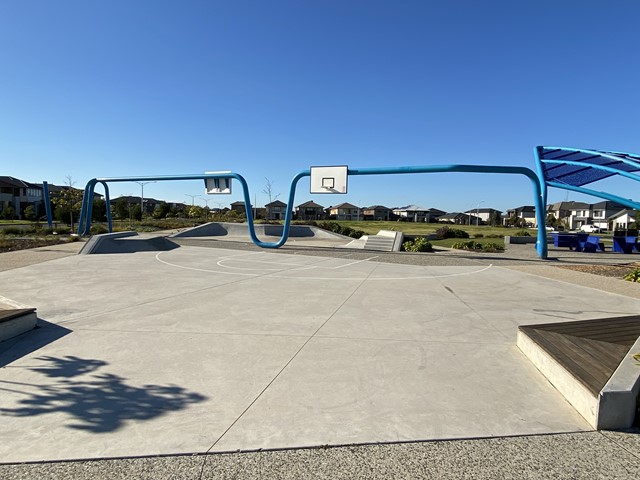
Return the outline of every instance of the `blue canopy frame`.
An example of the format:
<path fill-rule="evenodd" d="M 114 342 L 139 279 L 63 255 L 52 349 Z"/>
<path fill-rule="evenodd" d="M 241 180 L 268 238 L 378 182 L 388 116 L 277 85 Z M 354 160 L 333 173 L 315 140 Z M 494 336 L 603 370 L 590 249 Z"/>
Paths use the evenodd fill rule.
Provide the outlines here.
<path fill-rule="evenodd" d="M 538 146 L 534 150 L 536 167 L 542 183 L 543 204 L 547 205 L 547 187 L 560 188 L 594 196 L 613 201 L 633 209 L 640 209 L 640 203 L 610 193 L 584 188 L 585 185 L 616 175 L 622 176 L 640 182 L 640 176 L 636 172 L 640 172 L 640 155 L 622 152 L 616 152 L 560 147 Z"/>

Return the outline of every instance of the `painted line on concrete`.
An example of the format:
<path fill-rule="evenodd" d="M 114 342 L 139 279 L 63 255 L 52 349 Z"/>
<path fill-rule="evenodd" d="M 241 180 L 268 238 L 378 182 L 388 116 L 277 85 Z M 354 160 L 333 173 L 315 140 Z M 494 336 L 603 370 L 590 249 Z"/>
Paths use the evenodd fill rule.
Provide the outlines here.
<path fill-rule="evenodd" d="M 224 270 L 249 270 L 260 271 L 256 268 L 252 269 L 239 267 L 232 267 L 220 263 L 220 260 L 216 263 L 222 269 L 210 269 L 191 267 L 174 263 L 161 259 L 159 255 L 166 254 L 170 254 L 170 252 L 158 252 L 155 257 L 159 262 L 169 266 L 188 270 L 229 275 L 236 275 L 253 277 L 268 276 L 278 278 L 298 280 L 317 280 L 321 281 L 334 280 L 359 281 L 368 275 L 363 273 L 361 276 L 349 277 L 339 275 L 335 276 L 311 276 L 289 275 L 285 274 L 297 271 L 302 272 L 306 270 L 317 269 L 323 269 L 329 271 L 335 271 L 340 268 L 346 267 L 365 262 L 377 257 L 377 256 L 336 267 L 325 267 L 313 265 L 308 266 L 304 265 L 292 268 L 275 270 L 271 273 L 263 271 L 259 273 L 246 273 Z M 398 277 L 369 277 L 368 281 L 398 281 L 425 280 L 473 275 L 481 273 L 493 267 L 493 263 L 477 270 L 439 275 L 422 275 Z M 263 263 L 273 263 L 271 262 L 260 262 Z M 286 273 L 280 275 L 277 273 Z"/>

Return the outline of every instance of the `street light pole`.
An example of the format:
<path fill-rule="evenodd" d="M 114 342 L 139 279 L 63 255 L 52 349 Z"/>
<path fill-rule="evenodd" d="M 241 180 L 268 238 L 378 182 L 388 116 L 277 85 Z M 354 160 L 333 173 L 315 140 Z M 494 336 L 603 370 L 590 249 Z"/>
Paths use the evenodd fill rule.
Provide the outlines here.
<path fill-rule="evenodd" d="M 196 195 L 184 194 L 187 196 L 191 197 L 192 201 L 192 206 L 194 206 L 194 202 L 195 198 L 199 198 L 200 196 L 201 195 Z"/>
<path fill-rule="evenodd" d="M 141 214 L 141 219 L 144 212 L 144 185 L 147 184 L 152 183 L 156 183 L 156 181 L 152 181 L 142 182 L 136 181 L 135 183 L 139 184 L 141 187 L 141 198 L 140 202 Z"/>

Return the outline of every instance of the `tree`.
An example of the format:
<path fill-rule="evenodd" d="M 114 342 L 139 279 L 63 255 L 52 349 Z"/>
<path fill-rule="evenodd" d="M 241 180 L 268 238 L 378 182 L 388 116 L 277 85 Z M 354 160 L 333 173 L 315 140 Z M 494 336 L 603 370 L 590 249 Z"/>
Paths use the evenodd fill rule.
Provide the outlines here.
<path fill-rule="evenodd" d="M 142 219 L 142 211 L 140 205 L 136 203 L 137 204 L 129 205 L 129 213 L 131 218 L 137 221 L 141 221 Z"/>
<path fill-rule="evenodd" d="M 93 221 L 101 222 L 106 220 L 106 201 L 100 198 L 93 201 L 92 218 Z"/>
<path fill-rule="evenodd" d="M 195 206 L 190 206 L 186 208 L 186 213 L 189 218 L 200 218 L 204 217 L 205 213 L 205 212 L 204 208 L 200 206 L 194 205 Z"/>
<path fill-rule="evenodd" d="M 33 205 L 29 205 L 24 209 L 23 214 L 26 220 L 32 221 L 36 219 L 35 209 Z"/>
<path fill-rule="evenodd" d="M 163 201 L 157 204 L 154 209 L 153 216 L 154 219 L 161 219 L 165 218 L 170 214 L 171 210 L 171 208 L 168 203 L 167 203 Z"/>
<path fill-rule="evenodd" d="M 0 212 L 0 217 L 6 220 L 13 220 L 15 215 L 13 206 L 9 206 Z"/>
<path fill-rule="evenodd" d="M 276 200 L 280 195 L 280 193 L 276 194 L 274 194 L 274 190 L 273 188 L 274 184 L 269 178 L 265 177 L 265 182 L 266 180 L 265 188 L 261 191 L 266 195 L 267 195 L 269 199 L 269 203 Z"/>
<path fill-rule="evenodd" d="M 490 225 L 493 226 L 500 226 L 501 224 L 501 217 L 499 212 L 495 211 L 493 211 L 490 216 Z"/>
<path fill-rule="evenodd" d="M 72 231 L 74 227 L 74 218 L 78 218 L 79 216 L 82 204 L 83 191 L 72 187 L 75 183 L 70 175 L 66 175 L 66 184 L 52 199 L 52 205 L 54 209 L 54 215 L 58 221 L 65 221 L 65 219 L 70 219 L 69 220 Z"/>
<path fill-rule="evenodd" d="M 121 197 L 116 200 L 114 207 L 114 213 L 117 218 L 123 220 L 129 218 L 129 206 L 126 197 Z"/>

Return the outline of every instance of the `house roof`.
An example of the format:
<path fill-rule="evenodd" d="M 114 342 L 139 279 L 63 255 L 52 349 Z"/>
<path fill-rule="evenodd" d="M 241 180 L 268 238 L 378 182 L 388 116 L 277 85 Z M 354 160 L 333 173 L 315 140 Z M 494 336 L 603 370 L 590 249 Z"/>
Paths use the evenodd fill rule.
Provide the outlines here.
<path fill-rule="evenodd" d="M 635 211 L 630 209 L 623 209 L 608 217 L 609 220 L 612 220 L 618 218 L 627 214 L 632 218 L 636 217 Z"/>
<path fill-rule="evenodd" d="M 431 210 L 429 208 L 421 207 L 417 205 L 413 204 L 405 206 L 392 209 L 395 211 L 427 211 Z"/>
<path fill-rule="evenodd" d="M 297 206 L 296 208 L 324 208 L 324 207 L 312 201 L 307 201 Z"/>
<path fill-rule="evenodd" d="M 374 206 L 363 207 L 363 209 L 368 210 L 392 210 L 388 207 L 379 205 L 372 205 Z"/>
<path fill-rule="evenodd" d="M 356 206 L 349 203 L 341 203 L 341 204 L 331 207 L 328 208 L 335 209 L 353 209 L 360 208 Z"/>
<path fill-rule="evenodd" d="M 287 204 L 279 200 L 275 200 L 265 205 L 265 207 L 271 207 L 282 206 L 286 207 L 287 205 Z"/>
<path fill-rule="evenodd" d="M 471 214 L 480 213 L 491 213 L 496 212 L 501 213 L 501 211 L 491 208 L 482 208 L 478 209 L 471 209 L 466 211 L 465 213 L 473 213 Z"/>
<path fill-rule="evenodd" d="M 0 176 L 0 185 L 4 186 L 8 186 L 14 188 L 23 188 L 28 187 L 27 183 L 21 180 L 14 177 L 8 176 Z"/>

